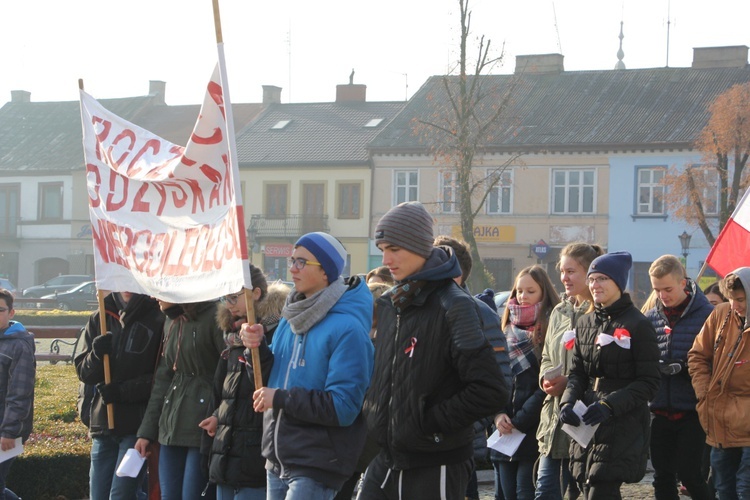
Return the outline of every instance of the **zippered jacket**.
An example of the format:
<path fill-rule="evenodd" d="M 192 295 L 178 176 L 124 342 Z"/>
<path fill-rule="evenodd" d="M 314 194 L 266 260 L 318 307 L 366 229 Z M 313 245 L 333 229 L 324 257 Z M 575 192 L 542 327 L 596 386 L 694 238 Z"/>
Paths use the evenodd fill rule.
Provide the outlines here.
<path fill-rule="evenodd" d="M 679 319 L 671 329 L 664 313 L 664 307 L 659 299 L 655 307 L 645 313 L 646 317 L 651 321 L 656 331 L 660 352 L 660 358 L 664 363 L 679 362 L 682 366 L 681 371 L 674 375 L 661 374 L 660 386 L 656 396 L 650 403 L 651 410 L 664 410 L 681 412 L 688 411 L 695 411 L 697 402 L 687 366 L 688 352 L 692 346 L 705 321 L 713 310 L 713 306 L 693 281 L 689 280 L 687 285 L 691 288 L 692 298 Z"/>
<path fill-rule="evenodd" d="M 11 321 L 8 328 L 0 332 L 0 396 L 0 437 L 15 439 L 20 437 L 24 443 L 31 433 L 33 417 L 34 393 L 36 366 L 34 337 L 19 322 Z"/>
<path fill-rule="evenodd" d="M 378 322 L 375 367 L 372 383 L 365 401 L 364 409 L 370 433 L 383 450 L 388 466 L 396 470 L 461 463 L 473 456 L 473 423 L 481 419 L 493 416 L 506 406 L 509 392 L 492 348 L 482 333 L 479 308 L 474 298 L 452 280 L 462 273 L 451 249 L 440 247 L 433 250 L 423 269 L 408 279 L 427 283 L 400 314 L 391 300 L 393 290 L 385 293 L 377 300 Z"/>
<path fill-rule="evenodd" d="M 115 428 L 108 429 L 107 408 L 98 392 L 94 388 L 91 403 L 89 420 L 90 436 L 96 436 L 110 433 L 119 436 L 134 435 L 141 423 L 151 392 L 156 362 L 162 339 L 164 316 L 155 300 L 144 295 L 134 294 L 128 303 L 121 318 L 115 301 L 111 294 L 104 298 L 107 331 L 112 333 L 112 353 L 109 357 L 111 382 L 119 385 L 121 401 L 113 403 Z M 79 380 L 86 384 L 95 385 L 104 381 L 103 361 L 95 356 L 92 351 L 93 339 L 100 335 L 100 316 L 98 310 L 90 316 L 84 329 L 83 348 L 74 361 Z"/>
<path fill-rule="evenodd" d="M 276 389 L 272 410 L 264 412 L 263 456 L 268 460 L 267 467 L 281 477 L 309 477 L 338 490 L 353 473 L 364 444 L 366 430 L 361 413 L 362 402 L 371 378 L 373 363 L 373 346 L 369 336 L 372 323 L 373 300 L 371 292 L 363 280 L 355 276 L 348 281 L 348 288 L 323 318 L 306 332 L 294 333 L 286 319 L 282 318 L 274 334 L 270 350 L 264 343 L 261 347 L 261 364 L 267 364 L 271 355 L 273 364 L 267 386 Z"/>
<path fill-rule="evenodd" d="M 706 321 L 688 354 L 688 366 L 698 401 L 697 410 L 702 426 L 706 433 L 706 443 L 717 448 L 750 447 L 750 340 L 750 325 L 733 311 L 729 302 L 717 305 Z M 746 294 L 750 291 L 750 268 L 745 267 L 731 272 L 739 276 Z"/>

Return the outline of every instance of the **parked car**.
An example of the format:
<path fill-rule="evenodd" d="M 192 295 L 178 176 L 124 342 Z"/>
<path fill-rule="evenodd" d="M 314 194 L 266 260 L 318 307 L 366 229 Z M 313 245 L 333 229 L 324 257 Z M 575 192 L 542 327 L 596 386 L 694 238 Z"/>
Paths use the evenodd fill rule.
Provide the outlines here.
<path fill-rule="evenodd" d="M 11 292 L 14 297 L 15 297 L 16 293 L 16 289 L 12 282 L 7 279 L 3 278 L 0 278 L 0 288 L 5 289 Z"/>
<path fill-rule="evenodd" d="M 495 293 L 494 298 L 495 303 L 499 316 L 502 317 L 508 300 L 512 291 L 501 291 Z"/>
<path fill-rule="evenodd" d="M 37 285 L 24 289 L 22 297 L 41 298 L 44 296 L 69 290 L 74 286 L 93 280 L 93 277 L 89 275 L 60 275 L 49 280 L 41 285 Z"/>
<path fill-rule="evenodd" d="M 62 310 L 90 310 L 92 311 L 98 307 L 98 301 L 96 283 L 95 281 L 89 281 L 78 285 L 68 290 L 54 294 L 46 295 L 40 298 L 47 299 L 53 299 L 57 301 L 56 308 Z"/>

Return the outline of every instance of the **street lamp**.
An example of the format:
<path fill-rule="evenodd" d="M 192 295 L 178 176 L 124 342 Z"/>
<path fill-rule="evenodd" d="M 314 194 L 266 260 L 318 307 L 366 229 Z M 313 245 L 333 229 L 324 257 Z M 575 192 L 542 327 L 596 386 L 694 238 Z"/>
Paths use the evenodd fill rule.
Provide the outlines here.
<path fill-rule="evenodd" d="M 687 257 L 689 254 L 690 242 L 692 236 L 685 231 L 678 236 L 681 246 L 682 250 L 682 254 L 685 260 L 685 266 L 687 269 Z"/>

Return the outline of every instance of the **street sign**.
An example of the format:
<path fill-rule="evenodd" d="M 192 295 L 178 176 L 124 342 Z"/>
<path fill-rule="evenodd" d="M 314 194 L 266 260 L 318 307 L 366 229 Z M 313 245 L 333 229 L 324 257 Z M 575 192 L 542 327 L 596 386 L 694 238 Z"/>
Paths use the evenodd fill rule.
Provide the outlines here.
<path fill-rule="evenodd" d="M 533 252 L 539 259 L 543 259 L 547 255 L 549 251 L 549 247 L 544 240 L 540 239 L 537 243 L 533 245 Z"/>

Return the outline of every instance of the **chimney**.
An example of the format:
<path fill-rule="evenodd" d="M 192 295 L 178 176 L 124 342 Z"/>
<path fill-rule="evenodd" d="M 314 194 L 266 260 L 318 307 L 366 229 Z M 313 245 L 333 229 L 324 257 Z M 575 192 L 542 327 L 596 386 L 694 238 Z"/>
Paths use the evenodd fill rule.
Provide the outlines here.
<path fill-rule="evenodd" d="M 694 53 L 692 65 L 692 69 L 711 68 L 745 68 L 748 64 L 748 46 L 740 46 L 706 47 L 693 49 Z"/>
<path fill-rule="evenodd" d="M 157 102 L 159 104 L 165 104 L 166 82 L 162 81 L 154 80 L 149 80 L 149 96 L 153 96 L 158 97 Z"/>
<path fill-rule="evenodd" d="M 22 103 L 30 103 L 30 97 L 31 93 L 29 91 L 19 90 L 11 90 L 11 102 Z"/>
<path fill-rule="evenodd" d="M 366 85 L 362 84 L 355 84 L 351 83 L 349 84 L 340 84 L 336 86 L 336 103 L 357 102 L 366 102 Z"/>
<path fill-rule="evenodd" d="M 262 104 L 264 107 L 273 104 L 281 104 L 280 94 L 281 95 L 282 88 L 277 86 L 269 85 L 262 85 L 263 93 Z"/>
<path fill-rule="evenodd" d="M 522 55 L 516 56 L 516 61 L 515 74 L 532 73 L 536 74 L 551 73 L 559 73 L 564 72 L 564 67 L 563 62 L 564 56 L 561 54 L 540 54 L 536 55 Z"/>

